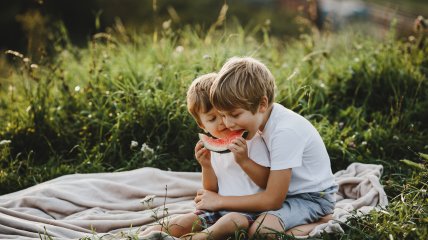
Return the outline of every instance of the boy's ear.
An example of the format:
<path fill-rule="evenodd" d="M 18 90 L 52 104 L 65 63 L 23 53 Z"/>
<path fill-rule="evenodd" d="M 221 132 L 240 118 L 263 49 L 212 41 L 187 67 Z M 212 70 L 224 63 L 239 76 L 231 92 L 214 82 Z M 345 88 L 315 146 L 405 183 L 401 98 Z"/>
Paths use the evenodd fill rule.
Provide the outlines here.
<path fill-rule="evenodd" d="M 269 106 L 268 100 L 267 96 L 263 96 L 260 102 L 259 107 L 259 111 L 262 113 L 266 112 Z"/>

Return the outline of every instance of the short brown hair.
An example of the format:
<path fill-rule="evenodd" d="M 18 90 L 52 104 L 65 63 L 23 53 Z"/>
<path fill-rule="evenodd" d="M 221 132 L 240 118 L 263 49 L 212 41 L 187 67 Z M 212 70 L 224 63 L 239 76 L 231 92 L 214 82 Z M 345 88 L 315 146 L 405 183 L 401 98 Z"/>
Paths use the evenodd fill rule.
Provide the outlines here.
<path fill-rule="evenodd" d="M 242 108 L 250 111 L 255 114 L 263 97 L 266 96 L 268 100 L 269 105 L 273 103 L 275 91 L 275 80 L 269 69 L 262 63 L 258 60 L 251 57 L 232 57 L 224 64 L 211 88 L 210 99 L 214 107 L 221 110 L 232 110 L 236 108 Z"/>
<path fill-rule="evenodd" d="M 210 101 L 210 89 L 214 81 L 217 76 L 217 73 L 210 73 L 200 76 L 193 81 L 188 90 L 186 99 L 187 101 L 187 108 L 189 112 L 197 122 L 201 126 L 201 121 L 199 115 L 201 112 L 205 113 L 210 111 L 213 107 Z"/>

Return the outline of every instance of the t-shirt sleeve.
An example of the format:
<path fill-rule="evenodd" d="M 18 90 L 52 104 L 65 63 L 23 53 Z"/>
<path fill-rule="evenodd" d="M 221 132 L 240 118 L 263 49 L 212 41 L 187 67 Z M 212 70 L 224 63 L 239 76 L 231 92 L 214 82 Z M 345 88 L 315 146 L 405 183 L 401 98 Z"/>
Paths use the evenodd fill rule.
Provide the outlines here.
<path fill-rule="evenodd" d="M 255 136 L 257 137 L 254 137 L 251 143 L 252 144 L 248 146 L 249 148 L 249 158 L 251 159 L 258 164 L 265 167 L 270 167 L 270 163 L 269 154 L 267 147 L 264 141 L 260 136 Z"/>
<path fill-rule="evenodd" d="M 269 141 L 270 149 L 271 170 L 279 170 L 293 168 L 298 167 L 302 165 L 302 159 L 303 153 L 306 143 L 306 139 L 302 135 L 298 134 L 295 130 L 291 129 L 281 129 L 277 130 Z"/>

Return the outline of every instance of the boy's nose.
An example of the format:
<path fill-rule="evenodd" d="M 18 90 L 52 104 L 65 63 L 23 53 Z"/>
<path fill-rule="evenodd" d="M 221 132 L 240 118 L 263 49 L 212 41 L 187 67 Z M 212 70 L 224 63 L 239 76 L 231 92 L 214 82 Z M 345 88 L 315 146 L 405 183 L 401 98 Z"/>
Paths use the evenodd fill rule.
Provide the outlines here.
<path fill-rule="evenodd" d="M 223 122 L 222 120 L 218 125 L 217 129 L 220 131 L 222 131 L 226 128 L 227 128 Z"/>
<path fill-rule="evenodd" d="M 234 126 L 233 122 L 228 119 L 229 118 L 224 118 L 223 120 L 224 124 L 226 127 L 227 128 L 232 128 Z"/>

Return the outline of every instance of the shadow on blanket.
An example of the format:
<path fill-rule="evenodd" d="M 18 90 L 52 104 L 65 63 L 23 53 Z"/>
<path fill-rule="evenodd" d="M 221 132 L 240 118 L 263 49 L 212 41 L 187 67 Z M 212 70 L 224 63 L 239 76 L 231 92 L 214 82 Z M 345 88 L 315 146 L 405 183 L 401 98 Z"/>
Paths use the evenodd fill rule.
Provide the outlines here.
<path fill-rule="evenodd" d="M 92 237 L 94 231 L 100 236 L 122 232 L 134 232 L 142 229 L 157 218 L 190 212 L 194 210 L 193 199 L 196 193 L 197 189 L 201 188 L 201 173 L 163 171 L 155 168 L 144 168 L 125 172 L 66 175 L 20 191 L 0 196 L 0 239 L 40 239 L 40 234 L 47 234 L 56 239 L 66 239 L 81 238 L 87 236 Z M 334 216 L 335 220 L 319 225 L 311 232 L 309 236 L 319 236 L 323 231 L 332 232 L 343 232 L 339 222 L 345 222 L 355 209 L 364 214 L 379 206 L 386 206 L 388 202 L 384 191 L 379 181 L 383 169 L 381 165 L 353 163 L 345 170 L 338 171 L 335 175 L 339 188 Z M 142 199 L 151 195 L 155 196 L 150 205 L 142 203 Z"/>

